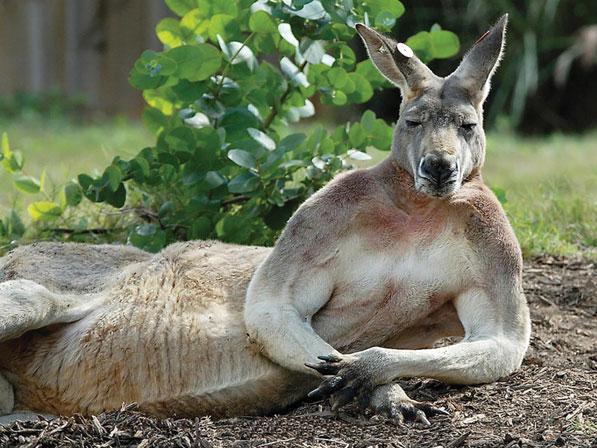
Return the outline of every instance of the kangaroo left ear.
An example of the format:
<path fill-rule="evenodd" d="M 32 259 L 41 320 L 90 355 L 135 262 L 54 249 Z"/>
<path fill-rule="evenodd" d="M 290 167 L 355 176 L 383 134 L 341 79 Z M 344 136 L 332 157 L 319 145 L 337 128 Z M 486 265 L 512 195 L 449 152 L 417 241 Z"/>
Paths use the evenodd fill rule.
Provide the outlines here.
<path fill-rule="evenodd" d="M 508 14 L 504 14 L 499 20 L 491 29 L 481 36 L 471 49 L 464 57 L 458 68 L 451 74 L 449 78 L 454 80 L 459 86 L 465 89 L 473 102 L 477 104 L 482 104 L 486 98 L 489 91 L 491 78 L 497 67 L 502 56 L 505 40 L 506 27 L 508 19 Z"/>

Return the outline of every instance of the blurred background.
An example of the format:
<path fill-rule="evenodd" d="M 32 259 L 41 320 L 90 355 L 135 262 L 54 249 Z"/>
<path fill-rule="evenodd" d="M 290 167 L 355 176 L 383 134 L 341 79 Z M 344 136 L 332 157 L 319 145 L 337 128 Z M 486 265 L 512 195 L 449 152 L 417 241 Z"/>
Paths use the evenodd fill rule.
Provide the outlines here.
<path fill-rule="evenodd" d="M 458 35 L 462 52 L 452 59 L 431 61 L 430 66 L 438 75 L 448 75 L 465 51 L 504 11 L 510 14 L 506 55 L 498 71 L 486 107 L 486 128 L 488 132 L 487 180 L 497 192 L 502 192 L 504 205 L 527 253 L 580 253 L 594 257 L 597 241 L 596 228 L 597 164 L 597 2 L 593 0 L 462 1 L 454 0 L 403 0 L 406 11 L 391 34 L 400 41 L 436 23 Z M 48 181 L 58 184 L 78 174 L 105 166 L 116 155 L 131 157 L 144 147 L 153 144 L 154 138 L 139 121 L 144 104 L 141 93 L 130 86 L 126 77 L 143 49 L 162 49 L 155 35 L 155 24 L 171 13 L 162 0 L 0 0 L 0 131 L 10 134 L 12 144 L 24 153 L 31 171 L 47 167 Z M 372 100 L 352 111 L 319 106 L 313 121 L 331 123 L 345 120 L 346 114 L 371 109 L 390 122 L 396 119 L 400 97 L 397 88 L 376 93 Z M 9 175 L 0 173 L 0 205 L 12 208 L 18 200 L 11 192 Z M 355 39 L 352 45 L 359 58 L 366 58 L 362 44 Z"/>

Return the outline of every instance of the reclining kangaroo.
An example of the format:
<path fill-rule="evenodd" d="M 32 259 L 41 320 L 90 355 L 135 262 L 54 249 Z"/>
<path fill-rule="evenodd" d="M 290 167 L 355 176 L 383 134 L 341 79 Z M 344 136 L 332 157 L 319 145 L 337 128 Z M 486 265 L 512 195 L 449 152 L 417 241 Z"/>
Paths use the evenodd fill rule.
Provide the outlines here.
<path fill-rule="evenodd" d="M 126 246 L 40 243 L 18 248 L 0 261 L 0 409 L 6 413 L 16 408 L 52 413 L 94 413 L 120 407 L 122 402 L 136 402 L 149 413 L 178 416 L 259 414 L 277 412 L 302 399 L 313 389 L 312 397 L 330 396 L 335 409 L 353 400 L 396 419 L 410 418 L 424 423 L 438 408 L 411 400 L 395 381 L 399 378 L 421 376 L 452 383 L 471 384 L 491 382 L 519 368 L 531 337 L 529 315 L 521 284 L 521 251 L 501 206 L 480 176 L 486 150 L 481 111 L 491 76 L 501 56 L 507 19 L 506 15 L 474 45 L 455 72 L 444 79 L 433 74 L 410 50 L 364 25 L 356 25 L 374 63 L 381 73 L 401 89 L 403 97 L 391 155 L 377 166 L 340 175 L 306 201 L 293 216 L 273 249 L 200 241 L 174 244 L 154 255 Z M 464 336 L 460 343 L 432 349 L 434 342 L 446 336 Z"/>

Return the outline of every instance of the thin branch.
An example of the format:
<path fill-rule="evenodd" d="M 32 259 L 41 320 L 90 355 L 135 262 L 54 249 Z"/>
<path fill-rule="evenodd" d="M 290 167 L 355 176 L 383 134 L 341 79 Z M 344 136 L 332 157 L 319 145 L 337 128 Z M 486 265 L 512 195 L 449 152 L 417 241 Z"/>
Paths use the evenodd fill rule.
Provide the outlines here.
<path fill-rule="evenodd" d="M 279 111 L 276 103 L 274 103 L 271 110 L 269 114 L 266 118 L 263 125 L 263 131 L 269 128 Z M 279 105 L 282 105 L 292 91 L 293 86 L 289 80 L 287 88 L 280 99 Z M 305 67 L 306 67 L 307 61 L 304 61 L 299 68 L 299 72 L 302 72 Z"/>
<path fill-rule="evenodd" d="M 67 228 L 50 228 L 49 231 L 56 233 L 75 235 L 92 234 L 109 234 L 109 233 L 125 231 L 127 229 L 121 228 L 99 228 L 85 229 L 79 230 Z"/>
<path fill-rule="evenodd" d="M 233 62 L 248 42 L 255 34 L 255 32 L 251 32 L 247 37 L 242 43 L 242 44 L 239 48 L 230 59 L 225 67 L 222 71 L 221 77 L 214 93 L 214 97 L 217 98 L 223 86 L 224 80 L 226 76 L 227 72 L 231 66 Z"/>
<path fill-rule="evenodd" d="M 241 196 L 236 196 L 229 199 L 223 201 L 222 204 L 223 205 L 227 205 L 236 203 L 243 202 L 249 199 L 251 197 L 244 195 L 239 195 Z"/>

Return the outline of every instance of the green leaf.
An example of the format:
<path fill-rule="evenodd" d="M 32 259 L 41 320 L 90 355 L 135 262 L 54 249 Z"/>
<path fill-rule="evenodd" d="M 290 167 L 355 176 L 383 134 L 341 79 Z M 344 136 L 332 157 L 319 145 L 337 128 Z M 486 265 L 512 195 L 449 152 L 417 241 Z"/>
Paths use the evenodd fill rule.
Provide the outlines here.
<path fill-rule="evenodd" d="M 166 233 L 155 224 L 149 223 L 151 224 L 143 224 L 135 227 L 129 236 L 129 243 L 141 249 L 154 253 L 159 251 L 165 246 L 166 240 Z"/>
<path fill-rule="evenodd" d="M 210 18 L 208 31 L 210 40 L 213 42 L 218 42 L 217 36 L 219 35 L 225 42 L 240 39 L 238 24 L 232 16 L 224 14 L 217 14 Z"/>
<path fill-rule="evenodd" d="M 212 17 L 217 14 L 225 14 L 234 17 L 238 17 L 238 9 L 236 1 L 224 0 L 197 0 L 198 9 L 203 15 L 203 17 L 207 18 Z"/>
<path fill-rule="evenodd" d="M 259 187 L 260 183 L 259 177 L 249 172 L 245 172 L 235 177 L 229 181 L 228 186 L 228 190 L 232 193 L 246 193 L 251 192 L 255 190 Z"/>
<path fill-rule="evenodd" d="M 259 33 L 274 33 L 277 31 L 277 27 L 276 22 L 271 15 L 264 11 L 257 11 L 252 14 L 249 20 L 249 29 L 254 32 Z"/>
<path fill-rule="evenodd" d="M 342 89 L 347 83 L 349 78 L 345 70 L 339 67 L 334 67 L 327 72 L 327 76 L 331 84 L 337 89 Z"/>
<path fill-rule="evenodd" d="M 67 206 L 77 206 L 81 202 L 82 198 L 82 193 L 80 185 L 76 183 L 71 181 L 64 186 L 62 190 L 60 196 L 62 209 Z"/>
<path fill-rule="evenodd" d="M 349 132 L 349 140 L 351 145 L 355 147 L 361 147 L 366 141 L 367 136 L 362 127 L 359 123 L 355 123 L 351 125 Z"/>
<path fill-rule="evenodd" d="M 215 226 L 217 237 L 222 240 L 240 243 L 248 242 L 252 231 L 251 226 L 251 222 L 249 222 L 247 218 L 233 215 L 225 215 Z"/>
<path fill-rule="evenodd" d="M 123 176 L 121 170 L 117 166 L 111 165 L 106 168 L 103 174 L 102 179 L 103 183 L 109 188 L 111 192 L 115 192 L 119 187 L 122 181 Z"/>
<path fill-rule="evenodd" d="M 277 150 L 285 153 L 286 152 L 295 150 L 306 140 L 306 135 L 302 133 L 294 133 L 296 134 L 291 134 L 287 136 L 280 141 L 277 146 Z"/>
<path fill-rule="evenodd" d="M 14 183 L 15 187 L 21 191 L 32 194 L 39 192 L 41 188 L 40 181 L 36 179 L 31 176 L 22 175 L 15 178 Z"/>
<path fill-rule="evenodd" d="M 384 11 L 396 19 L 402 16 L 405 12 L 405 8 L 402 3 L 398 0 L 368 0 L 365 4 L 365 9 L 369 12 L 371 16 L 376 17 L 382 12 Z"/>
<path fill-rule="evenodd" d="M 383 31 L 388 31 L 392 29 L 396 22 L 396 16 L 389 11 L 385 10 L 378 13 L 375 17 L 375 26 Z"/>
<path fill-rule="evenodd" d="M 59 205 L 53 202 L 45 201 L 40 201 L 29 204 L 28 208 L 28 212 L 31 217 L 34 221 L 50 221 L 56 218 L 61 216 L 62 210 Z"/>
<path fill-rule="evenodd" d="M 2 158 L 6 157 L 6 154 L 10 154 L 11 152 L 8 136 L 6 132 L 5 131 L 2 135 L 1 147 L 2 151 Z"/>
<path fill-rule="evenodd" d="M 176 77 L 192 81 L 200 81 L 208 78 L 217 72 L 220 67 L 222 60 L 220 52 L 212 46 L 207 44 L 198 44 L 193 46 L 185 45 L 174 48 L 166 52 L 167 57 L 175 61 L 178 66 L 176 72 Z"/>
<path fill-rule="evenodd" d="M 205 174 L 204 182 L 208 190 L 214 189 L 226 183 L 226 178 L 216 171 L 210 171 Z"/>
<path fill-rule="evenodd" d="M 129 83 L 134 87 L 140 90 L 154 89 L 159 87 L 167 81 L 167 77 L 163 76 L 152 76 L 138 72 L 135 68 L 130 73 L 128 79 Z"/>
<path fill-rule="evenodd" d="M 191 10 L 198 6 L 196 0 L 166 0 L 166 4 L 173 12 L 182 17 Z"/>
<path fill-rule="evenodd" d="M 21 171 L 24 163 L 23 158 L 21 153 L 17 151 L 13 152 L 10 147 L 9 141 L 7 133 L 3 133 L 2 138 L 2 165 L 6 171 L 12 174 Z"/>
<path fill-rule="evenodd" d="M 267 150 L 272 151 L 276 149 L 276 144 L 274 140 L 266 134 L 258 129 L 252 128 L 248 128 L 247 131 L 252 138 Z"/>
<path fill-rule="evenodd" d="M 370 83 L 362 76 L 356 73 L 349 73 L 348 76 L 350 80 L 354 83 L 355 87 L 354 92 L 348 95 L 348 100 L 352 103 L 363 103 L 369 100 L 373 95 L 373 90 Z"/>
<path fill-rule="evenodd" d="M 176 19 L 168 17 L 161 20 L 156 27 L 156 33 L 159 40 L 165 45 L 170 48 L 173 48 L 184 44 L 184 38 L 180 28 L 179 23 Z"/>
<path fill-rule="evenodd" d="M 193 240 L 197 239 L 201 240 L 208 239 L 213 229 L 213 225 L 209 218 L 205 217 L 200 217 L 195 219 L 192 224 L 186 237 Z"/>
<path fill-rule="evenodd" d="M 448 58 L 457 54 L 460 48 L 460 43 L 457 35 L 452 32 L 445 30 L 435 30 L 430 33 L 431 46 L 433 58 L 439 59 L 444 58 Z"/>
<path fill-rule="evenodd" d="M 335 90 L 332 94 L 332 103 L 337 106 L 341 106 L 347 103 L 347 97 L 345 93 L 343 91 L 339 90 Z"/>
<path fill-rule="evenodd" d="M 363 61 L 358 63 L 355 72 L 363 77 L 368 80 L 374 89 L 382 87 L 394 87 L 386 79 L 373 64 L 369 58 Z"/>
<path fill-rule="evenodd" d="M 227 154 L 228 158 L 238 165 L 247 168 L 256 168 L 256 160 L 254 156 L 250 153 L 246 151 L 238 149 L 232 149 Z"/>
<path fill-rule="evenodd" d="M 106 195 L 107 196 L 105 200 L 106 202 L 116 208 L 120 208 L 125 205 L 126 199 L 126 189 L 123 183 L 120 183 L 116 191 L 112 193 L 112 192 Z"/>

